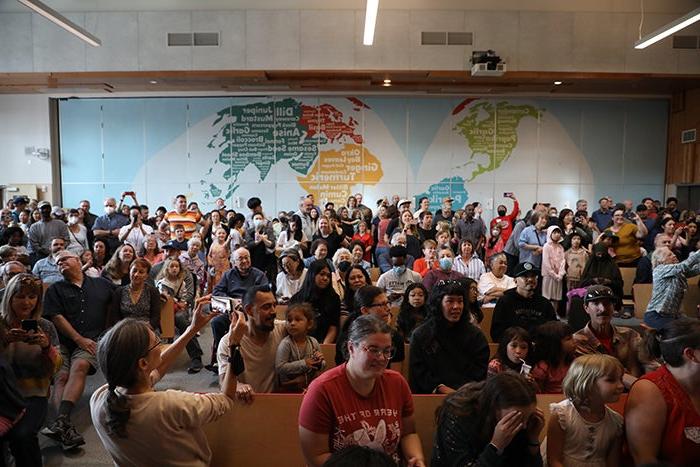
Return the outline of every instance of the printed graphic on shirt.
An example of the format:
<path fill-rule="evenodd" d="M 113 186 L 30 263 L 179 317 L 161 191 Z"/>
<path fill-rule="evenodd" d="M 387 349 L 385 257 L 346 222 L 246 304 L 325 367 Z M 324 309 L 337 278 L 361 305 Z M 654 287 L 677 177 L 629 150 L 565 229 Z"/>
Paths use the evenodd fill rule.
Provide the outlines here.
<path fill-rule="evenodd" d="M 357 445 L 385 452 L 390 453 L 396 462 L 400 461 L 397 450 L 400 439 L 399 411 L 394 409 L 375 409 L 361 410 L 337 416 L 338 425 L 333 436 L 333 452 L 337 451 L 351 445 Z M 359 419 L 360 428 L 355 429 L 357 423 Z"/>

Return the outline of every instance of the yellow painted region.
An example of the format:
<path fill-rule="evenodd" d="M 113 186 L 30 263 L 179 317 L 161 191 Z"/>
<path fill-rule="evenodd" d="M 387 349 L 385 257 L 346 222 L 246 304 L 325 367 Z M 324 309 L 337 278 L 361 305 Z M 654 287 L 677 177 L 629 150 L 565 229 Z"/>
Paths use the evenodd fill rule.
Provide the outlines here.
<path fill-rule="evenodd" d="M 380 161 L 372 153 L 362 146 L 354 144 L 346 144 L 340 149 L 321 151 L 319 157 L 314 163 L 306 176 L 297 177 L 300 186 L 308 193 L 314 194 L 316 200 L 325 200 L 344 205 L 348 197 L 354 193 L 353 189 L 357 184 L 376 185 L 383 176 L 383 172 Z"/>

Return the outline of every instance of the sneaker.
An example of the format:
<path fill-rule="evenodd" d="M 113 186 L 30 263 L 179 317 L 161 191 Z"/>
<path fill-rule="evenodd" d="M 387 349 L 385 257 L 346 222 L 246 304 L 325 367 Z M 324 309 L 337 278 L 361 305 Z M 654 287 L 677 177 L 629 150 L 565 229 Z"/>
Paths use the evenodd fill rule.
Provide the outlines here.
<path fill-rule="evenodd" d="M 218 364 L 216 363 L 213 363 L 206 365 L 204 368 L 218 375 Z"/>
<path fill-rule="evenodd" d="M 190 366 L 187 370 L 189 374 L 193 374 L 198 373 L 203 369 L 203 362 L 202 364 L 201 358 L 197 357 L 192 359 Z"/>
<path fill-rule="evenodd" d="M 65 432 L 69 424 L 67 417 L 63 416 L 58 416 L 51 425 L 44 427 L 40 432 L 41 434 L 57 441 L 61 442 Z"/>
<path fill-rule="evenodd" d="M 84 438 L 76 431 L 75 427 L 68 423 L 66 428 L 60 441 L 62 445 L 62 450 L 70 450 L 78 447 L 85 444 Z"/>

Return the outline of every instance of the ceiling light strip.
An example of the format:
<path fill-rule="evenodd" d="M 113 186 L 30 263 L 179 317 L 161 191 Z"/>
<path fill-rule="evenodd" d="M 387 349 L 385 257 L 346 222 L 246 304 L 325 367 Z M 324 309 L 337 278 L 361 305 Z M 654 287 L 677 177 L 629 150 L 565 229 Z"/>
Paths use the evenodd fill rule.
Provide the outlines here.
<path fill-rule="evenodd" d="M 671 22 L 651 33 L 643 37 L 636 42 L 635 41 L 634 49 L 643 49 L 683 29 L 700 20 L 700 8 L 698 8 Z"/>
<path fill-rule="evenodd" d="M 101 46 L 101 40 L 56 11 L 41 2 L 37 0 L 16 0 L 45 18 L 91 45 L 95 47 Z"/>
<path fill-rule="evenodd" d="M 363 44 L 366 46 L 371 46 L 373 43 L 375 29 L 378 10 L 379 0 L 367 0 L 366 9 L 365 22 Z"/>

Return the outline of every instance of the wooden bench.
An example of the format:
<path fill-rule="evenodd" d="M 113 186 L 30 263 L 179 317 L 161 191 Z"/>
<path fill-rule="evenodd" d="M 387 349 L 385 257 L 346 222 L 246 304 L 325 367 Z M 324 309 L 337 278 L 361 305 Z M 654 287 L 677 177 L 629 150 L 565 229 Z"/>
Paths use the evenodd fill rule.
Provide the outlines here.
<path fill-rule="evenodd" d="M 205 432 L 213 454 L 211 466 L 284 466 L 301 467 L 305 465 L 299 442 L 298 431 L 298 413 L 303 395 L 293 394 L 259 394 L 252 405 L 236 405 L 233 409 L 218 420 L 205 426 Z M 436 427 L 435 413 L 437 408 L 441 405 L 445 396 L 439 395 L 414 395 L 416 428 L 421 440 L 425 458 L 429 461 L 432 453 L 433 439 Z M 562 394 L 537 394 L 537 406 L 543 411 L 545 418 L 545 426 L 540 436 L 541 441 L 545 438 L 550 417 L 549 404 L 565 399 Z M 622 396 L 619 402 L 609 405 L 614 410 L 623 415 L 626 396 Z"/>
<path fill-rule="evenodd" d="M 478 324 L 484 334 L 488 343 L 493 343 L 493 341 L 490 333 L 493 316 L 495 305 L 485 305 L 481 307 L 484 317 L 481 323 Z"/>
<path fill-rule="evenodd" d="M 174 339 L 175 335 L 175 324 L 174 319 L 175 315 L 174 310 L 174 302 L 172 297 L 168 297 L 166 301 L 161 306 L 160 326 L 161 328 L 161 339 Z"/>
<path fill-rule="evenodd" d="M 381 274 L 380 268 L 376 267 L 371 267 L 369 271 L 370 278 L 373 284 L 377 285 L 376 284 Z"/>
<path fill-rule="evenodd" d="M 645 313 L 652 294 L 652 284 L 633 284 L 634 304 L 634 314 L 635 318 L 643 319 Z"/>
<path fill-rule="evenodd" d="M 700 276 L 696 276 L 688 279 L 688 289 L 681 304 L 681 309 L 686 315 L 694 318 L 698 318 L 698 306 L 700 303 L 700 288 L 698 284 L 700 279 Z"/>
<path fill-rule="evenodd" d="M 636 268 L 630 267 L 620 267 L 620 271 L 623 281 L 623 297 L 627 298 L 632 296 L 633 284 L 636 273 Z"/>

